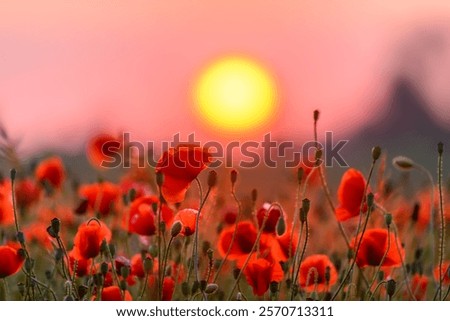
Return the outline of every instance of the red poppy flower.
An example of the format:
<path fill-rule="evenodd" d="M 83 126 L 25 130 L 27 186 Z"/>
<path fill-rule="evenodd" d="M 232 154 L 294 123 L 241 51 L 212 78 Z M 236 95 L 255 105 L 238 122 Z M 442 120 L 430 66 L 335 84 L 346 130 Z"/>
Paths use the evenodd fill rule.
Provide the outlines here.
<path fill-rule="evenodd" d="M 61 158 L 55 156 L 44 160 L 40 162 L 35 171 L 36 179 L 41 183 L 45 183 L 45 182 L 49 184 L 55 188 L 59 188 L 63 184 L 65 177 L 65 171 L 63 163 Z"/>
<path fill-rule="evenodd" d="M 131 203 L 129 212 L 128 223 L 128 231 L 131 233 L 135 233 L 140 235 L 147 236 L 154 235 L 156 231 L 156 222 L 157 218 L 152 208 L 152 203 L 159 203 L 157 196 L 144 196 L 136 199 Z M 165 204 L 163 204 L 161 210 L 161 218 L 167 225 L 171 224 L 173 217 L 173 211 Z"/>
<path fill-rule="evenodd" d="M 301 264 L 299 276 L 299 284 L 305 291 L 310 292 L 314 291 L 321 292 L 328 291 L 330 286 L 334 285 L 337 282 L 338 276 L 336 269 L 334 265 L 328 257 L 328 256 L 319 254 L 315 254 L 305 258 Z M 329 267 L 329 280 L 327 284 L 326 271 Z"/>
<path fill-rule="evenodd" d="M 0 225 L 9 225 L 14 223 L 14 215 L 12 201 L 11 189 L 11 185 L 9 182 L 3 181 L 4 182 L 0 182 Z"/>
<path fill-rule="evenodd" d="M 342 178 L 338 189 L 338 193 L 339 205 L 336 209 L 336 217 L 338 221 L 344 221 L 356 216 L 359 216 L 361 207 L 361 203 L 365 197 L 364 192 L 366 182 L 363 176 L 360 172 L 355 169 L 348 169 L 344 174 Z M 367 211 L 367 207 L 364 203 L 362 211 Z"/>
<path fill-rule="evenodd" d="M 116 156 L 121 156 L 122 152 L 122 144 L 119 139 L 109 134 L 100 134 L 90 139 L 87 145 L 86 151 L 89 162 L 95 167 L 100 168 L 107 168 L 107 164 L 113 164 L 116 160 Z"/>
<path fill-rule="evenodd" d="M 226 211 L 224 214 L 223 219 L 224 223 L 225 223 L 229 225 L 235 224 L 236 219 L 237 217 L 237 213 L 234 211 Z"/>
<path fill-rule="evenodd" d="M 248 263 L 244 271 L 244 274 L 248 283 L 252 288 L 254 294 L 258 296 L 262 296 L 269 288 L 271 282 L 280 282 L 283 278 L 283 272 L 279 263 L 272 262 L 264 258 L 257 258 L 255 253 L 253 254 Z"/>
<path fill-rule="evenodd" d="M 123 298 L 120 288 L 117 286 L 109 286 L 102 289 L 101 300 L 104 301 L 132 301 L 132 297 L 129 291 L 125 290 Z"/>
<path fill-rule="evenodd" d="M 195 233 L 196 224 L 196 219 L 198 212 L 197 210 L 193 209 L 183 209 L 178 212 L 175 216 L 173 221 L 176 222 L 176 221 L 180 221 L 182 225 L 182 229 L 180 233 L 180 235 L 187 236 L 189 236 Z"/>
<path fill-rule="evenodd" d="M 429 282 L 428 277 L 424 276 L 425 275 L 414 274 L 411 279 L 411 291 L 416 299 L 417 300 L 424 300 L 426 296 L 427 289 L 428 283 Z"/>
<path fill-rule="evenodd" d="M 79 190 L 79 196 L 87 200 L 89 208 L 99 213 L 103 216 L 107 216 L 114 208 L 115 202 L 119 199 L 120 195 L 120 188 L 116 185 L 106 181 L 104 182 L 82 185 Z"/>
<path fill-rule="evenodd" d="M 175 286 L 175 282 L 173 278 L 169 276 L 165 276 L 163 282 L 162 300 L 165 301 L 171 301 L 174 292 Z"/>
<path fill-rule="evenodd" d="M 171 148 L 162 155 L 157 164 L 156 171 L 160 172 L 164 175 L 164 179 L 162 187 L 162 193 L 166 201 L 170 203 L 176 203 L 181 202 L 185 199 L 185 194 L 190 184 L 202 170 L 204 170 L 211 161 L 211 156 L 207 149 L 193 145 L 181 145 L 175 148 Z"/>
<path fill-rule="evenodd" d="M 272 234 L 263 233 L 261 237 L 260 244 L 260 252 L 267 251 L 270 253 L 270 257 L 276 262 L 285 262 L 289 259 L 289 254 L 293 255 L 296 249 L 298 238 L 298 233 L 293 233 L 291 241 L 291 230 L 287 229 L 285 233 L 280 236 Z M 289 253 L 289 247 L 291 247 L 291 251 Z"/>
<path fill-rule="evenodd" d="M 378 228 L 373 229 L 368 229 L 364 234 L 356 259 L 356 264 L 361 267 L 370 266 L 378 266 L 380 263 L 388 247 L 388 235 L 387 230 Z M 384 259 L 382 266 L 388 267 L 389 266 L 400 266 L 404 255 L 404 250 L 400 243 L 395 244 L 395 237 L 394 233 L 390 233 L 390 243 L 389 250 Z M 353 239 L 350 245 L 355 250 L 360 238 L 361 234 L 359 234 L 358 237 Z M 401 258 L 398 252 L 397 245 L 400 250 L 402 256 Z"/>
<path fill-rule="evenodd" d="M 272 208 L 268 214 L 264 227 L 263 232 L 268 233 L 275 233 L 276 228 L 278 221 L 282 214 L 278 207 L 272 207 Z M 262 224 L 267 211 L 270 207 L 271 203 L 264 203 L 262 207 L 258 210 L 257 214 L 257 218 L 259 227 L 261 227 Z"/>
<path fill-rule="evenodd" d="M 441 275 L 443 279 L 443 284 L 446 285 L 450 285 L 450 270 L 449 272 L 450 266 L 450 260 L 446 261 L 445 261 L 442 266 Z M 439 282 L 439 266 L 436 266 L 433 272 L 434 277 L 437 282 Z"/>
<path fill-rule="evenodd" d="M 0 248 L 0 278 L 4 278 L 14 274 L 20 270 L 24 262 L 24 258 L 18 251 L 21 246 L 7 245 L 2 245 Z"/>
<path fill-rule="evenodd" d="M 236 235 L 232 246 L 229 254 L 227 258 L 230 260 L 238 260 L 246 257 L 251 251 L 253 246 L 256 241 L 257 235 L 257 231 L 253 223 L 249 221 L 243 221 L 238 223 Z M 231 242 L 234 231 L 234 225 L 223 229 L 220 234 L 218 242 L 218 251 L 221 256 L 225 257 Z"/>
<path fill-rule="evenodd" d="M 145 272 L 143 262 L 143 258 L 142 254 L 135 254 L 131 259 L 131 274 L 139 278 L 144 278 L 145 276 Z M 156 268 L 159 266 L 155 265 L 157 266 L 154 265 L 154 269 L 156 266 Z M 150 256 L 148 255 L 146 256 L 150 258 Z"/>
<path fill-rule="evenodd" d="M 99 221 L 95 220 L 90 221 L 80 225 L 74 239 L 74 251 L 75 257 L 80 257 L 87 259 L 96 257 L 99 254 L 102 241 L 105 240 L 108 242 L 111 240 L 111 232 L 107 226 L 103 223 Z"/>
<path fill-rule="evenodd" d="M 39 200 L 41 192 L 41 189 L 35 184 L 33 180 L 29 179 L 19 180 L 15 185 L 15 193 L 17 205 L 20 208 L 26 208 L 30 206 Z"/>
<path fill-rule="evenodd" d="M 73 250 L 68 253 L 70 273 L 74 273 L 75 265 L 75 261 L 76 263 L 76 273 L 77 277 L 82 277 L 89 274 L 89 270 L 91 267 L 92 263 L 92 259 L 85 259 L 76 254 L 74 250 Z"/>

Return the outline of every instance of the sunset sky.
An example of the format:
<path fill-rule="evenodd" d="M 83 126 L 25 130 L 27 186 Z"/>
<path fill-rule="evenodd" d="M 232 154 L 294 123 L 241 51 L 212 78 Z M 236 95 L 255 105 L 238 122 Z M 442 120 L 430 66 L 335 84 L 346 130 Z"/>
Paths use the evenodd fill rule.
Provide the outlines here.
<path fill-rule="evenodd" d="M 302 139 L 311 133 L 311 116 L 314 109 L 322 110 L 322 130 L 332 130 L 346 136 L 387 113 L 380 107 L 387 104 L 394 80 L 401 74 L 409 76 L 430 103 L 434 117 L 446 124 L 450 99 L 450 73 L 441 70 L 450 70 L 450 55 L 446 46 L 430 53 L 415 45 L 424 33 L 438 31 L 448 42 L 450 34 L 450 4 L 449 0 L 355 1 L 173 1 L 93 1 L 74 0 L 8 1 L 0 1 L 0 121 L 13 138 L 20 140 L 21 152 L 31 153 L 46 149 L 61 148 L 69 152 L 78 152 L 89 136 L 100 131 L 118 132 L 129 131 L 136 140 L 168 140 L 177 132 L 186 135 L 193 132 L 201 139 L 261 139 L 263 133 L 271 131 L 276 136 Z M 223 136 L 203 119 L 195 105 L 195 84 L 207 66 L 219 58 L 238 55 L 246 57 L 263 67 L 275 83 L 277 94 L 276 111 L 265 125 L 257 129 Z M 417 61 L 425 66 L 423 70 L 417 67 Z"/>

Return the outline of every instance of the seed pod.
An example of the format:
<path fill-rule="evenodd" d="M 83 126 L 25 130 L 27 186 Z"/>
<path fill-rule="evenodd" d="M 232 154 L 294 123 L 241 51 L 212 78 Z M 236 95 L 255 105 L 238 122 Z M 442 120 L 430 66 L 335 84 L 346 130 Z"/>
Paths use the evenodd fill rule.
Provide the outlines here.
<path fill-rule="evenodd" d="M 372 153 L 372 157 L 373 161 L 374 161 L 378 160 L 381 154 L 381 148 L 379 146 L 375 146 L 374 148 L 373 146 Z"/>
<path fill-rule="evenodd" d="M 208 175 L 208 181 L 207 179 L 208 186 L 209 188 L 213 188 L 217 183 L 217 172 L 215 170 L 211 170 Z"/>
<path fill-rule="evenodd" d="M 175 221 L 177 222 L 174 222 L 171 228 L 171 237 L 175 237 L 181 232 L 182 228 L 182 223 L 179 221 Z"/>
<path fill-rule="evenodd" d="M 236 184 L 238 172 L 237 171 L 233 169 L 230 174 L 230 178 L 232 186 L 234 186 L 235 182 Z"/>

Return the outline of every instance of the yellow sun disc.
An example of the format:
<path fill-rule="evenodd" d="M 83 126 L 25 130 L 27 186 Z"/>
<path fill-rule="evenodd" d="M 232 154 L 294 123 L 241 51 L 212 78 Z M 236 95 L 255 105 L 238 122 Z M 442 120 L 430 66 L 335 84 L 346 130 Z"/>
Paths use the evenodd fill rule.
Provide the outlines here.
<path fill-rule="evenodd" d="M 240 57 L 228 57 L 219 60 L 208 66 L 200 76 L 194 90 L 196 105 L 200 117 L 211 127 L 228 132 L 241 132 L 260 127 L 269 121 L 275 110 L 277 97 L 275 83 L 269 73 L 260 65 L 252 60 Z"/>

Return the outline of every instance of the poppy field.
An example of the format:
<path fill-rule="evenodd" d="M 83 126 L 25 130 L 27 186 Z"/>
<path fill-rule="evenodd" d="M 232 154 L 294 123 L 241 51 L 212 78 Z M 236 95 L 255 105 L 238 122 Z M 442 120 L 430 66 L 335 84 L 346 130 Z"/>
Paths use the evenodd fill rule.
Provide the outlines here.
<path fill-rule="evenodd" d="M 425 168 L 406 157 L 387 159 L 381 145 L 360 153 L 371 169 L 367 172 L 352 167 L 346 168 L 336 187 L 328 183 L 327 177 L 333 169 L 322 164 L 323 154 L 317 143 L 313 161 L 288 170 L 289 183 L 268 179 L 267 184 L 279 184 L 284 196 L 267 197 L 258 192 L 258 185 L 249 190 L 241 190 L 242 177 L 240 168 L 207 168 L 214 158 L 209 150 L 201 146 L 184 144 L 164 150 L 155 167 L 132 165 L 121 172 L 119 179 L 108 179 L 108 170 L 101 165 L 108 156 L 107 142 L 123 152 L 126 148 L 115 136 L 103 134 L 92 137 L 87 144 L 85 156 L 98 175 L 90 181 L 76 181 L 64 161 L 57 154 L 41 158 L 31 170 L 22 163 L 6 133 L 2 132 L 0 148 L 6 164 L 0 182 L 0 300 L 81 300 L 85 301 L 158 300 L 450 300 L 450 262 L 447 252 L 449 237 L 445 230 L 450 221 L 449 189 L 444 173 L 444 145 L 436 142 L 436 154 L 428 156 L 436 160 L 436 168 Z M 405 177 L 412 172 L 419 172 L 427 180 L 421 186 L 412 188 Z M 388 180 L 386 172 L 388 167 L 402 174 L 396 181 Z M 316 143 L 319 112 L 315 110 L 313 117 Z M 430 172 L 437 173 L 436 180 Z"/>

